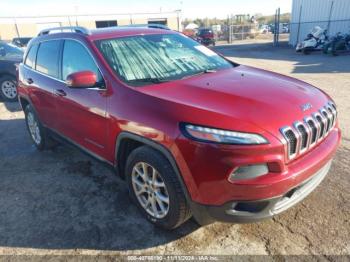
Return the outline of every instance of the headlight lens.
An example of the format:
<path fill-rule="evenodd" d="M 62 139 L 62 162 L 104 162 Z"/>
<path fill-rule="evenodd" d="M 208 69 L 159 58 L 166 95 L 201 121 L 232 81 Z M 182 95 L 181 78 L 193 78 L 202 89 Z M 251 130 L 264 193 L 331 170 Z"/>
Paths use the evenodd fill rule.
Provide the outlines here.
<path fill-rule="evenodd" d="M 182 124 L 182 128 L 184 135 L 192 139 L 197 140 L 204 142 L 212 142 L 226 144 L 234 144 L 251 145 L 266 144 L 269 142 L 265 138 L 258 134 L 246 133 L 218 129 L 200 126 L 189 124 Z"/>

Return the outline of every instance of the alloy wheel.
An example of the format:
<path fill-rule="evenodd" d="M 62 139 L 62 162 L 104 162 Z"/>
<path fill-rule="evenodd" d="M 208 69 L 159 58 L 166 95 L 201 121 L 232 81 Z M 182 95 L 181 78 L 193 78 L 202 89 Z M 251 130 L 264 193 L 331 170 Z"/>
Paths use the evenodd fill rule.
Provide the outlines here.
<path fill-rule="evenodd" d="M 159 219 L 164 218 L 168 214 L 169 210 L 169 195 L 165 184 L 159 172 L 153 167 L 151 165 L 144 162 L 138 162 L 133 168 L 131 178 L 133 189 L 137 199 L 140 204 L 147 213 L 152 216 Z"/>
<path fill-rule="evenodd" d="M 32 138 L 37 145 L 39 145 L 41 142 L 41 136 L 40 132 L 39 125 L 33 113 L 31 112 L 29 112 L 27 116 L 27 121 L 29 130 Z"/>

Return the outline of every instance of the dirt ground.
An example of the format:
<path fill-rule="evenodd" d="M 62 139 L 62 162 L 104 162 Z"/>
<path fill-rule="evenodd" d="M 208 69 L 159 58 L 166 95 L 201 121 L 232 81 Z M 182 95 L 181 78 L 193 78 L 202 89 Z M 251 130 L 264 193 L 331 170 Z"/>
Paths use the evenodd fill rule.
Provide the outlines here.
<path fill-rule="evenodd" d="M 272 49 L 271 44 L 248 44 L 244 45 L 217 46 L 216 50 L 237 62 L 286 74 L 306 81 L 319 87 L 331 95 L 337 103 L 343 136 L 342 144 L 338 151 L 330 172 L 321 185 L 302 203 L 273 219 L 259 223 L 242 225 L 217 223 L 201 228 L 192 219 L 177 230 L 169 232 L 158 229 L 143 219 L 138 211 L 129 200 L 125 183 L 116 177 L 110 169 L 72 147 L 64 145 L 43 153 L 35 151 L 25 128 L 24 117 L 17 103 L 12 104 L 0 102 L 0 254 L 51 255 L 128 255 L 135 254 L 220 255 L 249 254 L 260 255 L 267 254 L 322 255 L 321 260 L 327 260 L 333 255 L 350 255 L 350 112 L 350 56 L 329 57 L 321 54 L 313 54 L 309 56 L 298 54 L 286 46 Z"/>

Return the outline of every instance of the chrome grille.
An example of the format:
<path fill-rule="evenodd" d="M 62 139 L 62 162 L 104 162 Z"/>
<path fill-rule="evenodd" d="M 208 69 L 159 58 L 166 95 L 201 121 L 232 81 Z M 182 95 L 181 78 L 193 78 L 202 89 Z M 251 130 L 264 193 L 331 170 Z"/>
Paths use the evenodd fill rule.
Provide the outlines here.
<path fill-rule="evenodd" d="M 318 123 L 320 127 L 320 131 L 319 135 L 318 140 L 320 140 L 324 137 L 325 133 L 325 131 L 326 119 L 319 113 L 315 113 L 314 116 L 315 119 Z"/>
<path fill-rule="evenodd" d="M 310 116 L 306 117 L 303 121 L 299 121 L 295 122 L 292 126 L 287 126 L 280 129 L 281 132 L 285 140 L 288 161 L 304 153 L 310 149 L 327 136 L 328 134 L 336 124 L 337 114 L 336 107 L 333 102 L 329 102 L 326 106 L 321 108 L 318 112 L 316 112 Z"/>
<path fill-rule="evenodd" d="M 300 151 L 302 151 L 302 152 L 306 150 L 309 143 L 309 133 L 307 129 L 306 130 L 306 125 L 300 122 L 295 125 L 297 131 L 299 132 L 300 136 Z"/>

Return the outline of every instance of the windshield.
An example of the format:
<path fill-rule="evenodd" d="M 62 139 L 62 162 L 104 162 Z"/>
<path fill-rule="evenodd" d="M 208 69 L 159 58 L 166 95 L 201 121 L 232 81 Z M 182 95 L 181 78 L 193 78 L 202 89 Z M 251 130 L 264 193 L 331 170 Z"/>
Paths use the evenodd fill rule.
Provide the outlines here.
<path fill-rule="evenodd" d="M 233 67 L 232 64 L 209 49 L 184 36 L 176 34 L 159 34 L 155 35 L 144 35 L 103 40 L 97 41 L 97 46 L 111 67 L 119 76 L 124 81 L 132 85 L 141 85 L 181 79 L 202 73 L 210 72 Z"/>

